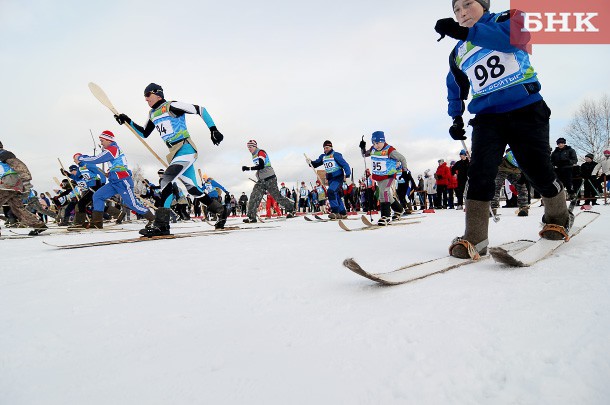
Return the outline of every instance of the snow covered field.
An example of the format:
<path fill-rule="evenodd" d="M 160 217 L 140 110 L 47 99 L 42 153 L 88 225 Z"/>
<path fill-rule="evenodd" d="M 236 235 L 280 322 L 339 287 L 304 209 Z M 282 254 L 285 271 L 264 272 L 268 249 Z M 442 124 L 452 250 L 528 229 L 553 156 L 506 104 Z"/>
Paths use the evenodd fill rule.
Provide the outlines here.
<path fill-rule="evenodd" d="M 445 254 L 450 240 L 463 231 L 463 212 L 442 210 L 426 216 L 419 224 L 373 231 L 347 233 L 332 222 L 311 224 L 300 218 L 266 224 L 278 228 L 181 239 L 61 251 L 43 244 L 134 237 L 136 232 L 47 236 L 38 238 L 0 241 L 0 405 L 38 404 L 608 404 L 610 400 L 610 207 L 600 206 L 601 217 L 551 257 L 531 268 L 509 269 L 487 261 L 400 286 L 382 287 L 341 267 L 342 259 L 353 256 L 366 268 L 379 272 Z M 521 238 L 536 239 L 542 208 L 535 207 L 528 218 L 515 217 L 514 209 L 503 209 L 500 223 L 490 225 L 491 246 Z M 185 224 L 176 224 L 174 232 L 194 230 Z"/>

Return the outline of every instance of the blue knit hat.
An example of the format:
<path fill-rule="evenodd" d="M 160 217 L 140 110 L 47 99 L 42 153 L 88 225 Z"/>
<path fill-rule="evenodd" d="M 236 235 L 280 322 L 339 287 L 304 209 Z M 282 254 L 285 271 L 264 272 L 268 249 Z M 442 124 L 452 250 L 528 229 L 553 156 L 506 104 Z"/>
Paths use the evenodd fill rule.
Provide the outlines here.
<path fill-rule="evenodd" d="M 460 151 L 459 154 L 460 155 L 468 156 L 467 155 L 467 153 L 464 149 Z"/>
<path fill-rule="evenodd" d="M 385 144 L 385 135 L 383 131 L 376 131 L 372 133 L 372 142 L 384 142 Z"/>

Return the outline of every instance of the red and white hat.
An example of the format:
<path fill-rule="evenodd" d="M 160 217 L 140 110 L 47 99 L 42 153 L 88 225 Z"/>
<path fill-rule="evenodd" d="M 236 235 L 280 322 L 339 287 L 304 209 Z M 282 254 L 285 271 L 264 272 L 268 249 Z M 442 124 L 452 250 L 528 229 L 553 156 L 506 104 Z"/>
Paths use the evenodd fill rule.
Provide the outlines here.
<path fill-rule="evenodd" d="M 610 150 L 604 150 L 603 154 L 606 155 L 610 155 Z"/>
<path fill-rule="evenodd" d="M 254 140 L 249 140 L 247 143 L 247 147 L 253 147 L 257 148 L 257 142 Z"/>
<path fill-rule="evenodd" d="M 107 130 L 104 130 L 99 136 L 100 139 L 104 139 L 106 140 L 113 141 L 115 140 L 115 136 L 114 135 L 111 131 Z"/>

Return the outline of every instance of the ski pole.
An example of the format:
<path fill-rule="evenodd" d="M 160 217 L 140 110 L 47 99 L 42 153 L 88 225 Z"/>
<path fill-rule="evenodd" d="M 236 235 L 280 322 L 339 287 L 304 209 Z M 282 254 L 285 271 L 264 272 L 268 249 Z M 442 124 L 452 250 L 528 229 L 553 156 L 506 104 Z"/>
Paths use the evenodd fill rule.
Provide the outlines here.
<path fill-rule="evenodd" d="M 369 195 L 368 186 L 368 179 L 369 179 L 367 166 L 366 161 L 366 153 L 362 153 L 365 170 L 365 196 L 367 203 L 368 208 L 369 208 L 368 212 L 371 223 L 372 221 L 372 203 L 371 199 Z M 364 136 L 363 134 L 361 140 L 364 141 Z"/>
<path fill-rule="evenodd" d="M 113 105 L 104 91 L 96 84 L 91 82 L 87 85 L 94 96 L 98 101 L 109 109 L 114 115 L 118 115 L 119 113 Z M 169 165 L 157 155 L 154 151 L 140 135 L 138 135 L 134 128 L 132 128 L 128 123 L 124 123 L 127 127 L 138 139 L 154 156 L 166 169 Z"/>
<path fill-rule="evenodd" d="M 68 179 L 68 182 L 77 199 L 77 201 L 80 201 L 79 193 L 77 193 L 72 184 L 70 180 L 72 179 Z M 63 172 L 65 172 L 65 169 L 60 159 L 58 157 L 57 159 Z"/>

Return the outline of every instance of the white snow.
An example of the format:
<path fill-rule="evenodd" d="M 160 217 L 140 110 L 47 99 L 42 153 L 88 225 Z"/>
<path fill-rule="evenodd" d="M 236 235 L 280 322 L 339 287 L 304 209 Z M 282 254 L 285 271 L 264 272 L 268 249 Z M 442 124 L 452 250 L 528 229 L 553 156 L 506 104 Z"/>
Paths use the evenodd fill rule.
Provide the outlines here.
<path fill-rule="evenodd" d="M 373 231 L 346 233 L 334 223 L 309 223 L 300 218 L 266 224 L 278 228 L 181 239 L 60 251 L 41 242 L 64 243 L 136 236 L 136 232 L 77 235 L 58 235 L 0 242 L 0 404 L 552 404 L 609 404 L 610 398 L 610 252 L 608 248 L 609 206 L 600 206 L 601 217 L 551 257 L 530 268 L 510 269 L 487 261 L 400 286 L 382 287 L 341 267 L 342 259 L 354 256 L 363 267 L 379 272 L 445 254 L 450 240 L 464 231 L 462 211 L 437 211 L 415 225 Z M 502 209 L 501 222 L 489 226 L 492 246 L 514 239 L 536 239 L 543 208 L 535 207 L 528 218 L 515 217 L 514 209 Z M 176 224 L 174 232 L 192 231 L 187 224 Z"/>

